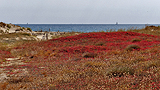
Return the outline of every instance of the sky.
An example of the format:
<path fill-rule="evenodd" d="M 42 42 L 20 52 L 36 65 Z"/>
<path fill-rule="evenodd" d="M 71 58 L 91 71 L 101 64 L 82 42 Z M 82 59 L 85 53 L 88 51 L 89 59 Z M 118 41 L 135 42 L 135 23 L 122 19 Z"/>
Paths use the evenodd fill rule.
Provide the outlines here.
<path fill-rule="evenodd" d="M 17 24 L 27 24 L 25 23 L 34 24 L 114 24 L 117 22 L 121 24 L 160 24 L 160 0 L 0 0 L 0 22 L 10 23 Z"/>

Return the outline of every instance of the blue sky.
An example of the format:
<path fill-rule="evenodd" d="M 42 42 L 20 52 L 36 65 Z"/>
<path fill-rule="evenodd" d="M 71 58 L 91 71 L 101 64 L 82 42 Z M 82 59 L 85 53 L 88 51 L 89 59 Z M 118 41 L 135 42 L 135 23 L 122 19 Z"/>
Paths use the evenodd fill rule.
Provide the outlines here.
<path fill-rule="evenodd" d="M 116 24 L 114 23 L 118 22 L 121 24 L 160 24 L 160 9 L 159 11 L 160 5 L 160 0 L 0 0 L 0 21 L 2 21 L 8 23 L 13 23 L 18 24 L 22 23 L 43 24 L 82 24 Z"/>

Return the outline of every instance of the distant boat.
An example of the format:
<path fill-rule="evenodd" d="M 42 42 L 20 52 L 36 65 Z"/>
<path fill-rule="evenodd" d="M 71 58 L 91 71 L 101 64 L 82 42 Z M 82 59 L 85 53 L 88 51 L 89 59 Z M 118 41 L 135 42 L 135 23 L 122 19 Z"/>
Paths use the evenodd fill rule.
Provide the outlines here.
<path fill-rule="evenodd" d="M 28 23 L 27 22 L 27 24 L 28 24 Z"/>
<path fill-rule="evenodd" d="M 118 22 L 116 22 L 116 25 L 118 25 Z"/>

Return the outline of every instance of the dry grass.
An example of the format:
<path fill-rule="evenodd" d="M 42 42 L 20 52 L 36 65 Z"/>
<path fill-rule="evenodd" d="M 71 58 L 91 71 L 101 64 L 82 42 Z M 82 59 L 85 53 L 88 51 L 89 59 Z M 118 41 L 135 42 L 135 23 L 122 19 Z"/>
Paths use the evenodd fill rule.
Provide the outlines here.
<path fill-rule="evenodd" d="M 28 36 L 32 36 L 28 33 L 10 33 L 8 34 L 4 34 L 0 35 L 1 40 L 3 38 L 8 38 L 19 37 Z"/>
<path fill-rule="evenodd" d="M 0 35 L 0 40 L 1 38 L 0 43 L 0 50 L 7 50 L 7 52 L 9 48 L 10 49 L 19 45 L 21 45 L 25 43 L 33 42 L 37 42 L 34 40 L 25 40 L 21 39 L 24 37 L 28 37 L 32 36 L 28 33 L 12 33 L 10 34 L 4 34 Z M 16 40 L 16 38 L 19 38 L 19 40 Z"/>
<path fill-rule="evenodd" d="M 53 36 L 52 38 L 55 39 L 62 37 L 72 36 L 77 35 L 82 33 L 80 32 L 65 32 L 65 34 Z"/>
<path fill-rule="evenodd" d="M 129 31 L 141 33 L 147 34 L 160 36 L 160 27 L 151 26 L 147 26 L 143 29 L 135 29 L 131 30 L 133 29 L 129 30 L 127 31 Z"/>

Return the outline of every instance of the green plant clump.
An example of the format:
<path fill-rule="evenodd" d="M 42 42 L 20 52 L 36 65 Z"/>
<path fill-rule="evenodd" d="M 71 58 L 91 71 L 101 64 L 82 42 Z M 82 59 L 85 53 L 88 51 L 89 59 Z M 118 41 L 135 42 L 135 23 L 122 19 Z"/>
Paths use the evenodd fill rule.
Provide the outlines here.
<path fill-rule="evenodd" d="M 140 42 L 142 40 L 138 39 L 136 39 L 136 38 L 131 41 L 133 42 Z"/>
<path fill-rule="evenodd" d="M 22 33 L 22 35 L 27 36 L 31 36 L 31 34 L 27 33 Z"/>
<path fill-rule="evenodd" d="M 127 46 L 125 50 L 129 51 L 133 51 L 135 49 L 136 50 L 141 48 L 137 45 L 130 45 L 128 46 Z"/>
<path fill-rule="evenodd" d="M 0 33 L 4 33 L 4 31 L 2 30 L 0 30 Z"/>
<path fill-rule="evenodd" d="M 5 27 L 7 25 L 5 23 L 1 22 L 0 23 L 0 27 Z"/>
<path fill-rule="evenodd" d="M 8 23 L 7 26 L 8 28 L 12 28 L 11 27 Z"/>
<path fill-rule="evenodd" d="M 128 74 L 133 75 L 135 71 L 134 70 L 134 69 L 130 67 L 126 67 L 116 66 L 118 67 L 113 67 L 109 70 L 107 71 L 107 75 L 116 77 L 117 76 L 121 77 L 122 76 L 125 74 Z"/>
<path fill-rule="evenodd" d="M 27 30 L 32 31 L 31 28 L 27 28 Z"/>

